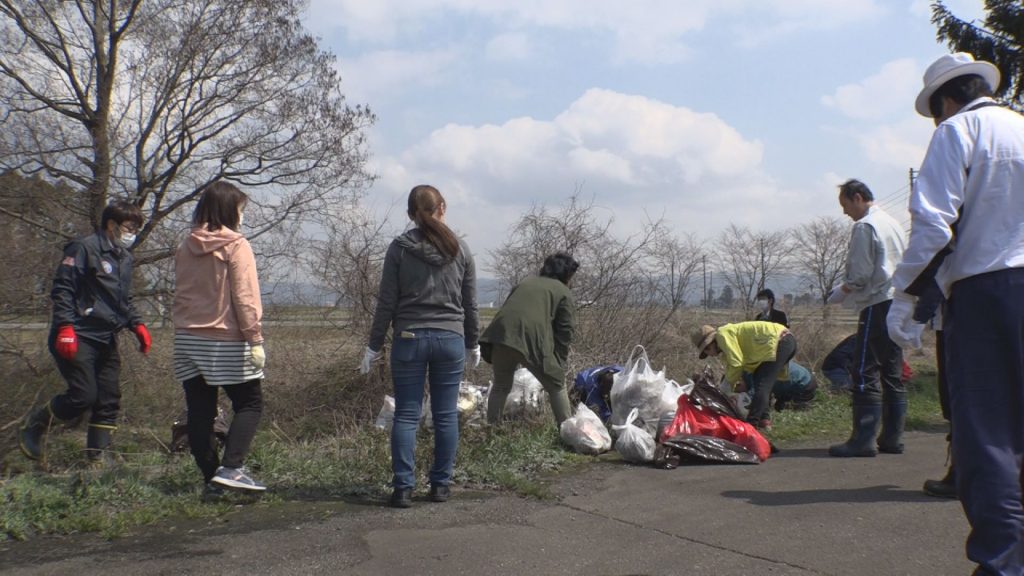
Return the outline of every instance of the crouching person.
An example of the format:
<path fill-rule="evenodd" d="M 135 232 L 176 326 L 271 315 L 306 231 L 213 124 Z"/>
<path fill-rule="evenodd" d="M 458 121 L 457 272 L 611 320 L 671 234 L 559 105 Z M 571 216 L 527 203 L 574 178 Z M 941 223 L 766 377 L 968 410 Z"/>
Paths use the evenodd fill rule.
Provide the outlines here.
<path fill-rule="evenodd" d="M 506 400 L 512 388 L 515 371 L 519 365 L 526 367 L 540 382 L 549 396 L 555 420 L 558 426 L 572 415 L 565 384 L 568 354 L 573 332 L 575 304 L 570 288 L 571 281 L 580 264 L 569 254 L 560 251 L 547 257 L 538 276 L 525 279 L 515 287 L 480 338 L 483 358 L 493 365 L 494 381 L 488 398 L 487 417 L 489 423 L 494 424 L 501 420 Z"/>
<path fill-rule="evenodd" d="M 788 366 L 788 379 L 781 379 L 775 382 L 772 389 L 772 396 L 774 400 L 774 410 L 778 412 L 786 409 L 799 411 L 804 410 L 809 410 L 814 399 L 817 388 L 817 383 L 811 371 L 794 361 L 789 361 Z M 744 372 L 743 377 L 744 390 L 733 390 L 738 392 L 746 390 L 752 397 L 756 394 L 756 385 L 754 381 L 753 374 Z"/>
<path fill-rule="evenodd" d="M 111 433 L 116 429 L 120 406 L 118 333 L 126 327 L 135 333 L 143 353 L 148 353 L 151 345 L 150 335 L 133 304 L 131 296 L 133 260 L 130 250 L 144 219 L 140 208 L 127 201 L 114 201 L 103 210 L 99 231 L 67 243 L 53 282 L 51 297 L 53 303 L 52 326 L 48 339 L 49 349 L 67 386 L 65 391 L 31 414 L 19 435 L 19 445 L 23 453 L 32 460 L 44 457 L 45 437 L 53 420 L 72 421 L 90 411 L 85 453 L 90 460 L 98 460 L 111 443 Z"/>
<path fill-rule="evenodd" d="M 194 211 L 191 232 L 178 248 L 175 257 L 175 275 L 176 287 L 173 312 L 175 331 L 174 366 L 175 378 L 182 382 L 188 411 L 187 429 L 190 448 L 206 484 L 206 495 L 218 495 L 224 487 L 252 491 L 263 491 L 266 487 L 252 478 L 243 466 L 262 415 L 263 403 L 261 386 L 265 361 L 261 324 L 262 310 L 259 285 L 253 250 L 240 231 L 247 196 L 231 183 L 219 181 L 205 187 Z M 222 460 L 212 439 L 214 423 L 218 413 L 218 395 L 221 388 L 230 399 L 234 414 L 225 442 Z"/>
<path fill-rule="evenodd" d="M 692 342 L 699 351 L 699 356 L 702 360 L 708 356 L 720 356 L 725 368 L 725 381 L 736 389 L 745 389 L 742 379 L 743 371 L 752 373 L 754 391 L 747 417 L 748 422 L 760 429 L 771 431 L 770 399 L 777 381 L 788 380 L 788 364 L 797 351 L 796 339 L 786 327 L 777 323 L 761 321 L 749 321 L 723 325 L 717 329 L 708 325 L 703 326 L 691 335 Z"/>

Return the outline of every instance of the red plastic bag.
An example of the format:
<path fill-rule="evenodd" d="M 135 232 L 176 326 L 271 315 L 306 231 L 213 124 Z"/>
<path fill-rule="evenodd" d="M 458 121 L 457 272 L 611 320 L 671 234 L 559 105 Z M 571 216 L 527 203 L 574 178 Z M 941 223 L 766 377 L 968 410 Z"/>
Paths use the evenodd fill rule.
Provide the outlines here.
<path fill-rule="evenodd" d="M 771 447 L 768 441 L 751 425 L 727 415 L 719 414 L 711 410 L 695 405 L 687 393 L 679 397 L 676 415 L 671 424 L 661 432 L 661 438 L 671 438 L 680 434 L 701 435 L 724 439 L 745 448 L 757 456 L 760 461 L 765 461 L 771 453 Z"/>

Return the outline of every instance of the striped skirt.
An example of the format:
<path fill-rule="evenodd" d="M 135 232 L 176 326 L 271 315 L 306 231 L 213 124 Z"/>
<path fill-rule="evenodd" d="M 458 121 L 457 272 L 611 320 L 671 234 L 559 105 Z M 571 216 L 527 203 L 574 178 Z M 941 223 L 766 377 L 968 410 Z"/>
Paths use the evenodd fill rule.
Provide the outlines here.
<path fill-rule="evenodd" d="M 255 368 L 251 362 L 251 347 L 246 341 L 223 341 L 204 338 L 182 333 L 176 333 L 174 347 L 174 373 L 176 379 L 183 382 L 201 375 L 208 385 L 226 385 L 237 384 L 264 377 L 263 371 Z"/>

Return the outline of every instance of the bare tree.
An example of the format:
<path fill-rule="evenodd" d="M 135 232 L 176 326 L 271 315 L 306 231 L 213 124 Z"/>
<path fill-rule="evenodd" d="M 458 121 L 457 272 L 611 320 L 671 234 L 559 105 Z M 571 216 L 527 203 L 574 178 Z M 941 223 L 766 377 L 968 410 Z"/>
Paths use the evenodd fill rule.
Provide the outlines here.
<path fill-rule="evenodd" d="M 341 320 L 348 332 L 363 339 L 369 332 L 369 328 L 375 309 L 383 261 L 390 238 L 384 233 L 387 217 L 377 221 L 366 211 L 354 208 L 345 213 L 343 218 L 329 223 L 325 240 L 314 242 L 304 264 L 307 271 L 335 296 L 333 309 L 346 312 Z"/>
<path fill-rule="evenodd" d="M 846 221 L 835 217 L 820 217 L 804 225 L 792 229 L 791 234 L 793 241 L 793 258 L 795 267 L 809 278 L 819 292 L 823 303 L 834 286 L 838 284 L 844 272 L 848 248 L 850 226 Z"/>
<path fill-rule="evenodd" d="M 733 289 L 736 297 L 742 300 L 745 310 L 749 311 L 757 291 L 764 288 L 771 278 L 785 271 L 789 265 L 789 254 L 788 235 L 784 232 L 753 232 L 747 228 L 731 225 L 719 235 L 715 248 L 715 252 L 726 282 Z"/>
<path fill-rule="evenodd" d="M 78 227 L 94 226 L 110 195 L 130 199 L 149 215 L 137 241 L 137 261 L 145 265 L 171 256 L 176 235 L 158 233 L 187 226 L 187 207 L 205 184 L 221 178 L 233 181 L 252 194 L 251 236 L 257 237 L 285 222 L 328 221 L 367 181 L 362 131 L 375 119 L 368 109 L 346 105 L 332 56 L 322 51 L 300 24 L 301 0 L 79 0 L 0 0 L 0 167 L 67 183 L 77 192 L 67 199 L 66 209 L 79 217 Z M 37 222 L 38 227 L 57 233 L 46 222 Z M 27 222 L 24 214 L 4 214 Z"/>

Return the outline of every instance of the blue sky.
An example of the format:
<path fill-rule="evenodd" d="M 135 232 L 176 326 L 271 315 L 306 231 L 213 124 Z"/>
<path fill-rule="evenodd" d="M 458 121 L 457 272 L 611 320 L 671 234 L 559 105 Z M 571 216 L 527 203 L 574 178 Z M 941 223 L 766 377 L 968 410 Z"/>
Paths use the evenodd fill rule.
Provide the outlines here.
<path fill-rule="evenodd" d="M 508 228 L 534 203 L 560 204 L 578 187 L 611 217 L 623 236 L 640 227 L 646 214 L 665 216 L 674 230 L 711 240 L 730 223 L 768 231 L 791 227 L 822 215 L 841 216 L 835 186 L 850 176 L 864 180 L 895 216 L 904 220 L 908 168 L 919 166 L 934 125 L 912 109 L 925 67 L 947 50 L 936 42 L 928 0 L 588 0 L 312 0 L 305 24 L 337 58 L 344 91 L 350 102 L 368 104 L 380 118 L 369 134 L 370 169 L 379 176 L 366 201 L 381 214 L 390 208 L 395 228 L 403 227 L 405 194 L 414 184 L 433 183 L 447 196 L 449 224 L 464 235 L 486 271 L 487 253 L 502 242 Z M 982 0 L 947 0 L 946 5 L 964 19 L 983 17 Z"/>

